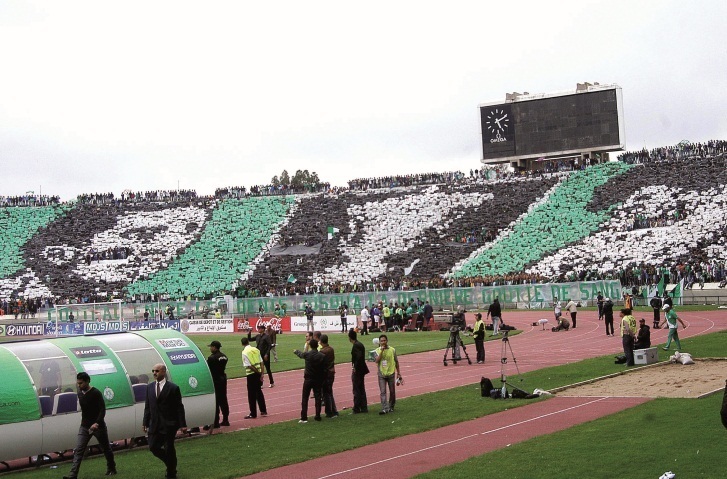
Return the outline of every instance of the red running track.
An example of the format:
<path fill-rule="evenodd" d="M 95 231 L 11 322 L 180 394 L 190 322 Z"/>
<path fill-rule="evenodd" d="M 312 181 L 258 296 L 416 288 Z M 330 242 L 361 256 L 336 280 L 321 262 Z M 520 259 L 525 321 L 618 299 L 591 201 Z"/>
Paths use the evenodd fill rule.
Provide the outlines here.
<path fill-rule="evenodd" d="M 262 472 L 245 477 L 249 479 L 276 479 L 282 477 L 289 479 L 368 479 L 377 475 L 384 468 L 387 479 L 404 479 L 438 468 L 465 460 L 536 436 L 548 434 L 641 404 L 649 400 L 645 398 L 593 398 L 557 397 L 552 399 L 426 432 L 394 439 L 323 457 Z"/>
<path fill-rule="evenodd" d="M 646 398 L 599 397 L 556 397 L 549 400 L 531 404 L 436 430 L 395 439 L 325 457 L 277 468 L 247 477 L 264 478 L 369 478 L 377 466 L 397 460 L 396 467 L 387 467 L 387 479 L 403 479 L 538 436 L 566 429 L 646 402 Z M 555 333 L 531 324 L 541 318 L 551 319 L 548 314 L 541 312 L 507 312 L 506 321 L 524 332 L 511 338 L 508 345 L 499 340 L 486 343 L 487 356 L 485 365 L 468 365 L 466 361 L 444 367 L 442 350 L 404 356 L 399 359 L 406 385 L 397 388 L 397 397 L 402 398 L 467 385 L 479 388 L 479 377 L 500 378 L 502 353 L 509 359 L 504 372 L 510 376 L 540 368 L 565 364 L 592 357 L 622 352 L 620 336 L 606 337 L 603 321 L 597 321 L 596 312 L 580 312 L 576 330 Z M 222 429 L 238 429 L 298 418 L 302 377 L 301 370 L 275 374 L 276 388 L 264 390 L 270 416 L 253 420 L 240 419 L 247 414 L 246 389 L 242 380 L 230 381 L 229 388 L 232 427 Z M 688 326 L 679 332 L 682 340 L 698 335 L 727 329 L 727 313 L 720 311 L 678 313 Z M 333 390 L 339 410 L 349 407 L 353 399 L 347 366 L 337 364 L 337 380 Z M 377 412 L 378 387 L 374 373 L 367 375 L 366 385 L 372 414 Z M 423 333 L 389 333 L 391 346 L 403 344 L 409 334 L 427 334 Z M 652 344 L 665 343 L 667 330 L 652 330 Z M 349 351 L 337 351 L 339 356 L 347 356 Z M 530 384 L 525 387 L 532 391 L 538 384 Z M 302 427 L 315 427 L 316 423 L 312 421 Z M 474 359 L 474 346 L 467 350 Z"/>
<path fill-rule="evenodd" d="M 598 321 L 596 311 L 583 311 L 579 313 L 577 328 L 570 331 L 554 333 L 531 324 L 541 318 L 552 319 L 550 312 L 505 312 L 506 322 L 515 326 L 523 332 L 510 338 L 506 354 L 508 361 L 504 369 L 509 377 L 532 370 L 575 362 L 592 357 L 623 352 L 620 337 L 606 337 L 604 321 Z M 443 367 L 443 350 L 400 356 L 401 371 L 406 385 L 397 388 L 397 399 L 468 385 L 478 384 L 481 376 L 500 379 L 503 341 L 486 341 L 486 361 L 484 365 L 475 364 L 474 345 L 466 347 L 474 364 L 470 365 L 465 361 Z M 231 411 L 231 427 L 215 431 L 223 432 L 299 418 L 302 381 L 302 370 L 274 373 L 276 387 L 264 389 L 269 416 L 252 420 L 242 419 L 248 412 L 245 379 L 231 380 L 228 384 L 228 395 Z M 688 327 L 679 331 L 682 340 L 698 335 L 727 329 L 727 311 L 678 312 Z M 350 408 L 352 404 L 352 391 L 348 364 L 338 364 L 334 393 L 338 409 Z M 366 388 L 372 413 L 379 412 L 376 373 L 367 375 Z M 405 343 L 408 335 L 425 333 L 389 333 L 390 344 L 395 347 Z M 652 344 L 662 344 L 666 341 L 667 330 L 652 330 Z M 278 351 L 279 357 L 303 362 L 287 351 Z M 350 350 L 336 350 L 339 359 L 350 357 Z M 362 337 L 366 347 L 372 347 L 370 340 L 373 336 Z M 524 388 L 530 390 L 537 388 L 539 384 L 523 384 Z M 650 325 L 650 312 L 643 315 Z M 433 341 L 442 342 L 442 335 L 438 335 Z M 517 386 L 517 377 L 510 383 Z M 312 400 L 309 409 L 312 416 Z"/>

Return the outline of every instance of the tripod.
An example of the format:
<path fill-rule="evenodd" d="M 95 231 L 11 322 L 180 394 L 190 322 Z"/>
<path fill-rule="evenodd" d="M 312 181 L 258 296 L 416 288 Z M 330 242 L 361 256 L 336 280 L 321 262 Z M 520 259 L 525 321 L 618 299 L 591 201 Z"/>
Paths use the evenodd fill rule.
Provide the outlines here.
<path fill-rule="evenodd" d="M 452 354 L 451 359 L 454 365 L 459 361 L 462 360 L 460 352 L 460 347 L 470 366 L 472 363 L 466 351 L 466 348 L 459 334 L 460 328 L 456 326 L 452 326 L 450 329 L 450 334 L 444 356 L 443 360 L 444 366 L 448 366 L 447 360 L 447 356 L 451 348 Z"/>
<path fill-rule="evenodd" d="M 516 370 L 518 375 L 520 375 L 519 368 L 511 346 L 509 341 L 508 332 L 509 331 L 505 330 L 502 340 L 501 355 L 501 380 L 503 388 L 505 388 L 507 383 L 506 366 L 508 362 L 507 351 L 509 350 L 512 360 L 515 365 Z"/>

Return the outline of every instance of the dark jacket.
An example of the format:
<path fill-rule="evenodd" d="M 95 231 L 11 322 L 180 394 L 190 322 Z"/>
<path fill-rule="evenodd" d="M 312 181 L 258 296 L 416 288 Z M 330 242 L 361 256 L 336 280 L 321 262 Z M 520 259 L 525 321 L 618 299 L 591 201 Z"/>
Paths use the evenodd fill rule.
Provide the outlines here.
<path fill-rule="evenodd" d="M 143 426 L 147 427 L 149 433 L 172 433 L 183 427 L 186 427 L 185 411 L 182 401 L 181 391 L 177 385 L 167 380 L 158 397 L 156 395 L 156 380 L 148 384 L 143 419 Z"/>
<path fill-rule="evenodd" d="M 312 379 L 319 382 L 323 382 L 325 375 L 327 362 L 326 357 L 324 354 L 317 350 L 312 350 L 304 352 L 297 350 L 293 352 L 299 357 L 305 360 L 304 378 L 308 379 Z"/>
<path fill-rule="evenodd" d="M 613 319 L 613 302 L 611 301 L 605 301 L 603 305 L 603 312 L 604 316 L 610 320 Z"/>
<path fill-rule="evenodd" d="M 262 357 L 269 356 L 272 345 L 269 335 L 262 333 L 264 334 L 257 334 L 254 339 L 257 349 L 259 350 Z M 251 332 L 248 332 L 248 339 L 253 340 L 251 336 Z"/>
<path fill-rule="evenodd" d="M 488 316 L 501 318 L 501 306 L 499 302 L 499 301 L 495 302 L 494 302 L 489 306 L 488 311 Z"/>
<path fill-rule="evenodd" d="M 88 428 L 95 423 L 102 427 L 106 426 L 104 421 L 106 409 L 104 400 L 101 392 L 93 386 L 85 393 L 79 392 L 78 396 L 81 409 L 81 427 Z"/>
<path fill-rule="evenodd" d="M 228 358 L 225 354 L 220 351 L 212 354 L 207 358 L 207 363 L 211 373 L 214 382 L 223 382 L 227 379 L 225 370 L 228 362 Z"/>
<path fill-rule="evenodd" d="M 369 373 L 369 369 L 366 362 L 366 351 L 364 346 L 361 342 L 357 340 L 353 344 L 351 352 L 352 362 L 353 369 L 355 374 L 360 375 L 364 375 Z"/>
<path fill-rule="evenodd" d="M 651 347 L 650 334 L 650 327 L 646 325 L 641 325 L 637 333 L 636 340 L 634 344 L 634 349 L 643 349 Z"/>

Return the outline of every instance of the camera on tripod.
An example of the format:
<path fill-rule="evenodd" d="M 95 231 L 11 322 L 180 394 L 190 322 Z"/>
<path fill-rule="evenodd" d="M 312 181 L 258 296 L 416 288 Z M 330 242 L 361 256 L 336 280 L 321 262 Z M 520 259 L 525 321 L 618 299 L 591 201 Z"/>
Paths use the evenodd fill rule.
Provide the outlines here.
<path fill-rule="evenodd" d="M 460 335 L 461 327 L 453 321 L 450 327 L 450 334 L 448 340 L 447 347 L 445 350 L 443 361 L 444 366 L 447 366 L 447 356 L 450 350 L 452 351 L 451 358 L 453 364 L 457 364 L 458 361 L 462 360 L 461 352 L 464 352 L 464 355 L 470 366 L 472 363 L 466 351 L 466 348 Z"/>

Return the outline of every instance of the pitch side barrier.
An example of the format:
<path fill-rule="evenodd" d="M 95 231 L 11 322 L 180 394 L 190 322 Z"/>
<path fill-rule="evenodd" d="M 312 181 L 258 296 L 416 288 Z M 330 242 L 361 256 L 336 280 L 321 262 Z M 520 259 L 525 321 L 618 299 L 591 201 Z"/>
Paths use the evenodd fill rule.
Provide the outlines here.
<path fill-rule="evenodd" d="M 134 325 L 156 324 L 186 332 L 225 332 L 240 331 L 240 318 L 253 320 L 258 317 L 260 306 L 264 309 L 263 316 L 270 322 L 277 305 L 281 309 L 277 319 L 302 316 L 306 302 L 319 314 L 335 315 L 339 307 L 345 303 L 350 315 L 358 314 L 362 308 L 380 302 L 407 303 L 411 300 L 427 301 L 437 310 L 455 310 L 459 305 L 469 310 L 484 310 L 497 297 L 506 308 L 530 309 L 550 308 L 555 297 L 562 301 L 573 300 L 584 305 L 595 305 L 598 293 L 615 300 L 621 298 L 623 292 L 632 292 L 630 287 L 622 287 L 619 280 L 600 280 L 577 282 L 427 289 L 400 291 L 379 291 L 355 293 L 341 293 L 249 298 L 233 298 L 227 295 L 223 299 L 207 301 L 158 301 L 150 303 L 129 302 L 60 306 L 53 310 L 49 310 L 46 322 L 68 323 L 69 314 L 76 309 L 74 316 L 82 320 L 92 317 L 101 322 L 127 321 Z M 218 322 L 211 311 L 212 306 L 224 311 L 223 318 L 236 318 L 233 322 Z M 676 304 L 681 304 L 683 287 L 671 287 L 670 293 Z M 172 311 L 179 326 L 167 321 L 156 319 L 167 311 Z M 653 288 L 643 288 L 643 298 L 639 297 L 639 304 L 647 304 Z M 282 330 L 295 330 L 294 326 L 274 323 L 272 327 Z M 139 321 L 145 311 L 149 312 L 150 321 L 145 322 Z"/>
<path fill-rule="evenodd" d="M 255 315 L 261 305 L 267 311 L 272 311 L 276 305 L 284 306 L 289 313 L 302 311 L 306 302 L 316 311 L 335 310 L 344 302 L 352 313 L 358 313 L 362 307 L 381 301 L 385 302 L 408 303 L 410 299 L 430 302 L 436 308 L 455 310 L 460 305 L 469 310 L 486 308 L 496 297 L 508 307 L 527 308 L 549 308 L 552 304 L 553 298 L 570 299 L 584 303 L 594 304 L 599 291 L 604 297 L 621 298 L 622 288 L 619 280 L 600 280 L 602 281 L 511 285 L 480 287 L 468 287 L 398 291 L 381 291 L 358 293 L 324 294 L 279 297 L 241 298 L 233 300 L 235 314 Z"/>

